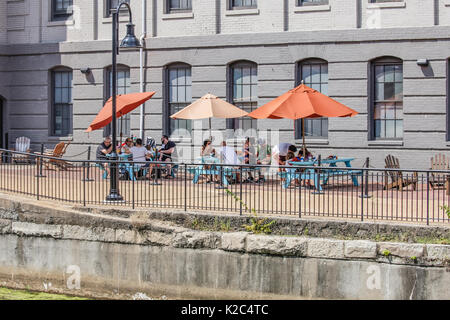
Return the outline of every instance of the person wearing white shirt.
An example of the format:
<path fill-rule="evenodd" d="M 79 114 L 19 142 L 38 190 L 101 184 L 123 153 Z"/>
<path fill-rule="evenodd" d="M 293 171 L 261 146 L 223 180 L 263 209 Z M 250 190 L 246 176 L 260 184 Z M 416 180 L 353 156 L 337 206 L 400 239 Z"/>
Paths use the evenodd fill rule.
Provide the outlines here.
<path fill-rule="evenodd" d="M 139 163 L 135 163 L 135 166 L 137 166 L 141 168 L 144 167 L 148 167 L 149 163 L 145 163 L 150 156 L 151 154 L 142 144 L 142 139 L 137 139 L 136 142 L 136 146 L 131 147 L 130 150 L 133 156 L 133 162 L 141 162 Z"/>
<path fill-rule="evenodd" d="M 286 161 L 286 157 L 289 151 L 293 152 L 294 154 L 297 150 L 297 149 L 294 144 L 288 143 L 279 143 L 281 144 L 275 145 L 272 149 L 272 156 L 274 161 L 280 165 L 284 165 Z"/>

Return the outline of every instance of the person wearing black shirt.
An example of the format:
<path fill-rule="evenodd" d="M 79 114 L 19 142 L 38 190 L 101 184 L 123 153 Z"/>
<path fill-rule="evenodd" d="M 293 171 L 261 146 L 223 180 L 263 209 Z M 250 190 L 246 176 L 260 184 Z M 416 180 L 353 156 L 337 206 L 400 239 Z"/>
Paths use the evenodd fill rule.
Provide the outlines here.
<path fill-rule="evenodd" d="M 96 159 L 99 160 L 108 160 L 107 156 L 106 155 L 112 152 L 113 147 L 112 145 L 111 138 L 109 137 L 105 137 L 103 142 L 97 147 L 96 154 Z M 99 163 L 99 165 L 103 166 L 109 175 L 109 168 L 107 164 L 105 163 Z"/>
<path fill-rule="evenodd" d="M 173 141 L 170 141 L 167 135 L 163 135 L 161 141 L 162 145 L 161 148 L 159 152 L 159 161 L 168 162 L 172 162 L 172 154 L 174 153 L 176 145 Z M 163 177 L 168 179 L 171 175 L 171 165 L 167 163 L 167 175 Z"/>

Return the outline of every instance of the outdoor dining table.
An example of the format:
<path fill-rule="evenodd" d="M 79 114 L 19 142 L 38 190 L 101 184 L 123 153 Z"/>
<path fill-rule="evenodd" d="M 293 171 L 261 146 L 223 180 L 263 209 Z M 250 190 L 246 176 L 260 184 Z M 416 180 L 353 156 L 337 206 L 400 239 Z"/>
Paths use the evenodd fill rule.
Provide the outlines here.
<path fill-rule="evenodd" d="M 294 167 L 292 168 L 287 168 L 285 173 L 281 176 L 286 179 L 282 187 L 288 188 L 292 180 L 296 179 L 313 180 L 316 190 L 323 191 L 322 185 L 326 185 L 331 177 L 338 176 L 351 176 L 352 181 L 354 186 L 359 186 L 357 175 L 362 175 L 362 170 L 355 170 L 345 169 L 339 170 L 338 163 L 344 163 L 346 168 L 351 168 L 351 162 L 356 158 L 343 158 L 339 159 L 327 159 L 321 160 L 321 170 L 312 167 L 318 165 L 318 160 L 308 161 L 288 161 L 288 163 Z M 298 172 L 298 167 L 310 167 Z M 323 168 L 323 165 L 328 165 L 330 169 Z"/>

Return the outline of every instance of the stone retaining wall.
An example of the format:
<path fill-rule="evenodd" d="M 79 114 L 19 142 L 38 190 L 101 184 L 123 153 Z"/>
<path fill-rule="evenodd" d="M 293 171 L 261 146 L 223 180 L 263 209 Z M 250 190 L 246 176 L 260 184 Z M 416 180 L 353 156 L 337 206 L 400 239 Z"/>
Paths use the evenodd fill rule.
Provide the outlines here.
<path fill-rule="evenodd" d="M 63 274 L 69 264 L 80 267 L 84 291 L 117 294 L 117 286 L 130 292 L 171 292 L 173 296 L 230 298 L 272 296 L 270 297 L 360 299 L 450 299 L 450 245 L 422 244 L 394 242 L 377 242 L 369 240 L 347 240 L 301 236 L 257 235 L 246 232 L 225 232 L 192 230 L 174 222 L 180 213 L 174 213 L 169 221 L 147 219 L 155 213 L 116 216 L 89 212 L 81 212 L 69 207 L 58 207 L 0 196 L 0 280 L 7 284 L 20 274 L 23 279 L 19 284 L 24 285 L 27 281 L 39 284 L 53 279 L 54 283 L 60 283 L 58 290 L 66 291 Z"/>

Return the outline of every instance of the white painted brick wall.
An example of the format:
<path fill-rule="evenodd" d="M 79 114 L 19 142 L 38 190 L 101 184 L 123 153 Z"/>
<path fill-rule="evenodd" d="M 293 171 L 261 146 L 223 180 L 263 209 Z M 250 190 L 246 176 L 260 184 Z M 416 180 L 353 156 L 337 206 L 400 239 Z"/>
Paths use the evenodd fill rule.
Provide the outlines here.
<path fill-rule="evenodd" d="M 0 43 L 4 43 L 9 39 L 17 43 L 27 43 L 95 40 L 94 28 L 97 24 L 99 40 L 111 39 L 111 18 L 104 18 L 104 0 L 98 0 L 97 12 L 93 0 L 74 0 L 74 11 L 73 20 L 67 24 L 50 22 L 50 1 L 42 1 L 28 0 L 2 0 L 0 4 Z M 153 0 L 147 0 L 147 28 L 149 36 L 154 33 L 160 37 L 172 36 L 211 35 L 216 33 L 216 23 L 220 21 L 219 31 L 224 34 L 249 33 L 280 32 L 284 30 L 284 1 L 259 0 L 257 11 L 242 15 L 233 15 L 237 10 L 227 10 L 227 0 L 220 0 L 220 17 L 217 16 L 216 1 L 210 0 L 192 0 L 193 11 L 192 16 L 176 19 L 169 19 L 175 15 L 164 14 L 163 0 L 158 0 L 156 8 L 153 8 Z M 289 0 L 287 18 L 289 31 L 334 30 L 353 29 L 357 27 L 358 14 L 355 0 L 330 0 L 328 10 L 325 6 L 317 7 L 313 10 L 302 11 L 301 7 L 296 7 L 296 0 Z M 368 0 L 362 0 L 361 17 L 361 28 L 428 27 L 433 26 L 435 21 L 434 0 L 408 0 L 403 7 L 371 9 Z M 450 0 L 439 0 L 439 25 L 450 25 Z M 141 33 L 141 0 L 132 0 L 131 5 L 137 34 Z M 121 35 L 125 33 L 125 23 L 128 17 L 122 17 Z M 156 30 L 153 30 L 153 10 L 156 10 Z M 42 26 L 42 32 L 38 26 Z M 6 28 L 12 29 L 6 32 Z"/>

